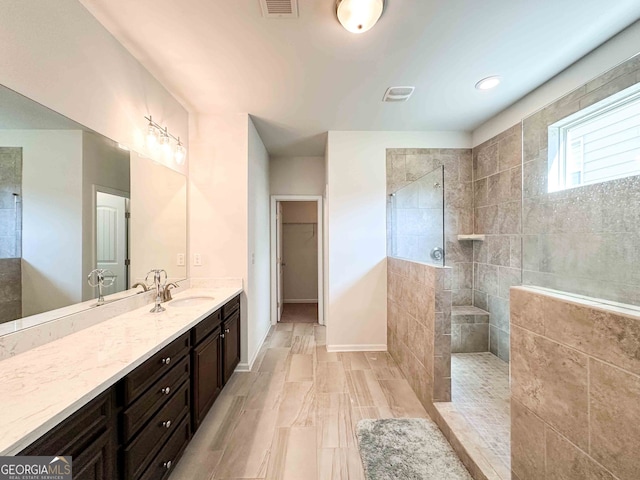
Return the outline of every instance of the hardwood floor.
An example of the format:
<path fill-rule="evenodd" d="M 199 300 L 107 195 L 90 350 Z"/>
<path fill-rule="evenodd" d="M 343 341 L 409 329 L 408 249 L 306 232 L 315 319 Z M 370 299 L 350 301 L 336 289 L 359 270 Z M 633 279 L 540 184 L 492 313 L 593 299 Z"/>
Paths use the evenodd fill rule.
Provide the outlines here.
<path fill-rule="evenodd" d="M 260 352 L 253 372 L 234 374 L 195 435 L 169 480 L 220 480 L 241 479 L 318 480 L 365 480 L 355 434 L 355 425 L 362 418 L 427 417 L 426 412 L 388 353 L 328 353 L 325 346 L 325 327 L 300 323 L 278 324 L 271 332 Z"/>

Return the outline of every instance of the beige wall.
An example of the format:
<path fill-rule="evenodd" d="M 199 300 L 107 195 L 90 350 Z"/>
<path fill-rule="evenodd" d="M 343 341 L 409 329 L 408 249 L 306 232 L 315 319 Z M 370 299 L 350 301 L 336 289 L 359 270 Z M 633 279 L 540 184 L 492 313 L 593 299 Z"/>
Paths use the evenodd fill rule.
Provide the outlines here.
<path fill-rule="evenodd" d="M 248 114 L 204 115 L 194 115 L 190 120 L 191 150 L 189 202 L 189 241 L 191 254 L 201 254 L 202 266 L 191 266 L 191 276 L 195 278 L 231 278 L 242 279 L 245 290 L 242 296 L 242 352 L 240 368 L 246 369 L 255 358 L 259 346 L 268 330 L 269 320 L 269 217 L 268 156 Z"/>
<path fill-rule="evenodd" d="M 9 0 L 3 2 L 0 26 L 0 83 L 114 140 L 144 153 L 146 149 L 144 145 L 145 115 L 153 115 L 154 119 L 168 127 L 169 131 L 187 142 L 188 136 L 188 113 L 180 104 L 77 0 L 57 0 L 53 2 L 34 0 Z M 170 167 L 187 171 L 187 166 L 179 167 L 168 161 Z M 158 157 L 157 161 L 164 162 L 164 158 Z"/>
<path fill-rule="evenodd" d="M 67 130 L 0 130 L 0 142 L 1 146 L 14 146 L 23 148 L 22 200 L 23 204 L 22 293 L 22 315 L 27 316 L 62 307 L 82 301 L 83 276 L 82 261 L 82 132 Z"/>
<path fill-rule="evenodd" d="M 386 267 L 386 149 L 391 148 L 470 148 L 470 135 L 463 132 L 342 132 L 331 131 L 328 136 L 327 159 L 328 258 L 328 300 L 325 312 L 327 327 L 327 345 L 330 350 L 362 349 L 367 350 L 386 349 L 387 272 Z"/>
<path fill-rule="evenodd" d="M 248 363 L 252 364 L 271 326 L 270 311 L 270 229 L 269 158 L 265 147 L 250 117 L 248 117 L 248 208 L 248 263 L 249 267 L 248 276 L 248 330 L 247 334 L 248 350 Z"/>
<path fill-rule="evenodd" d="M 85 278 L 96 266 L 96 246 L 95 225 L 96 209 L 94 185 L 113 189 L 130 194 L 131 190 L 130 173 L 130 152 L 121 149 L 112 141 L 100 135 L 90 132 L 82 132 L 82 244 L 82 271 Z M 81 280 L 83 292 L 83 301 L 96 298 L 96 289 L 89 286 L 87 282 Z"/>
<path fill-rule="evenodd" d="M 130 160 L 131 166 L 131 212 L 130 227 L 131 263 L 130 274 L 131 284 L 142 281 L 151 269 L 163 267 L 166 271 L 170 282 L 186 278 L 189 259 L 186 258 L 187 248 L 187 178 L 183 175 L 154 162 L 148 158 L 143 158 L 132 151 Z M 185 254 L 185 265 L 181 266 L 177 265 L 177 254 Z"/>
<path fill-rule="evenodd" d="M 277 194 L 282 195 L 321 195 L 324 193 L 325 181 L 325 166 L 324 157 L 272 157 L 269 162 L 270 192 L 273 195 Z"/>
<path fill-rule="evenodd" d="M 513 478 L 519 480 L 537 480 L 541 478 L 575 480 L 592 479 L 633 480 L 638 478 L 640 438 L 638 423 L 640 416 L 640 362 L 637 351 L 640 334 L 640 316 L 635 311 L 613 308 L 590 301 L 523 287 L 511 289 L 511 370 L 512 402 L 511 437 Z"/>

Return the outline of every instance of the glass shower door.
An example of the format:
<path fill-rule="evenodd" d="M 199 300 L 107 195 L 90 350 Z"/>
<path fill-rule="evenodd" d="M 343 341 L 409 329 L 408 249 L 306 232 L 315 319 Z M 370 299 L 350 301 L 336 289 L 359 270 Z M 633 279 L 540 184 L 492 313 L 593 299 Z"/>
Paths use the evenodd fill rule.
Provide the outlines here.
<path fill-rule="evenodd" d="M 392 224 L 391 243 L 391 254 L 394 256 L 427 263 L 439 266 L 444 266 L 445 259 L 444 220 L 444 167 L 440 166 L 431 172 L 417 179 L 410 184 L 391 194 L 391 219 Z"/>

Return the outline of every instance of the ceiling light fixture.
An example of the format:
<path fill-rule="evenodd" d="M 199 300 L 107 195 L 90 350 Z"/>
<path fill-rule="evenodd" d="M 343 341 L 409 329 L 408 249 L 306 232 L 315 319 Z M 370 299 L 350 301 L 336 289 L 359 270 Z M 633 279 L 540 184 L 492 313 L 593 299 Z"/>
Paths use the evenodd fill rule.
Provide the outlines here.
<path fill-rule="evenodd" d="M 150 149 L 154 149 L 159 145 L 161 145 L 166 154 L 170 154 L 173 149 L 173 158 L 176 164 L 180 165 L 184 164 L 187 150 L 181 142 L 180 138 L 169 133 L 167 127 L 163 127 L 157 123 L 153 121 L 151 116 L 147 117 L 143 117 L 149 122 L 147 129 L 147 145 Z M 175 140 L 176 144 L 172 150 L 171 140 Z"/>
<path fill-rule="evenodd" d="M 384 0 L 337 0 L 336 5 L 336 12 L 338 20 L 347 31 L 358 34 L 363 33 L 371 29 L 377 22 L 383 13 L 384 5 Z"/>
<path fill-rule="evenodd" d="M 485 78 L 481 80 L 476 83 L 475 88 L 479 90 L 484 91 L 492 89 L 498 86 L 501 82 L 501 76 L 491 76 Z"/>

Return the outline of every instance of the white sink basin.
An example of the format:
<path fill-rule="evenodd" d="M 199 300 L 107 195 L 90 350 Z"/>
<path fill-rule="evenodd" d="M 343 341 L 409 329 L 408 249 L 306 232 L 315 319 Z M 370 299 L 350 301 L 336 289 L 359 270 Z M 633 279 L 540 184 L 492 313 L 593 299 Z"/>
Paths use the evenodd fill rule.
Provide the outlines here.
<path fill-rule="evenodd" d="M 182 298 L 170 301 L 168 305 L 175 307 L 190 307 L 198 305 L 204 303 L 209 302 L 215 299 L 215 297 L 209 296 L 194 296 L 190 297 Z"/>

